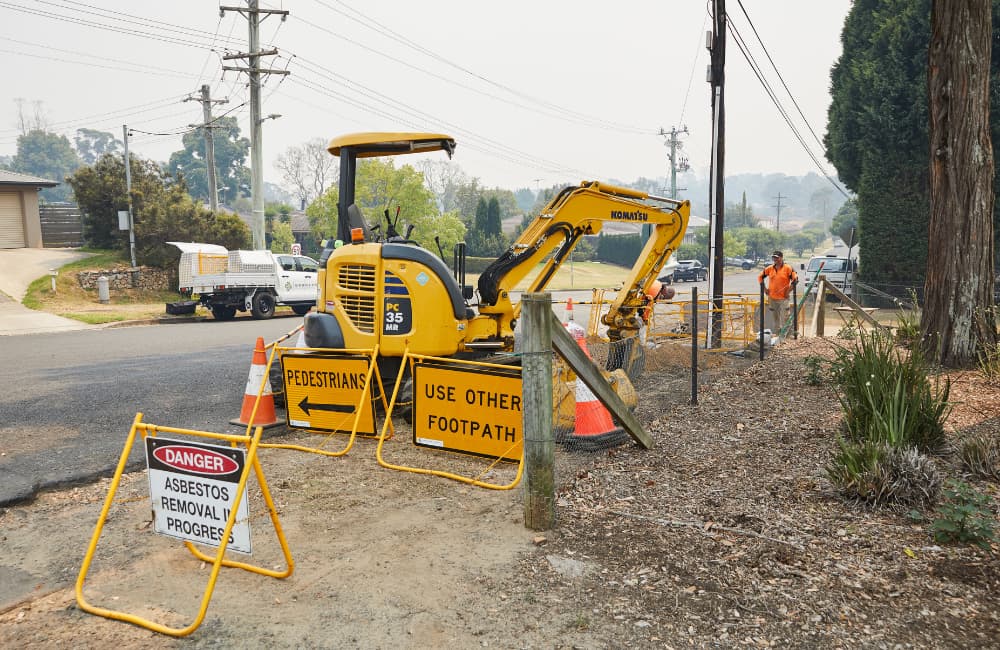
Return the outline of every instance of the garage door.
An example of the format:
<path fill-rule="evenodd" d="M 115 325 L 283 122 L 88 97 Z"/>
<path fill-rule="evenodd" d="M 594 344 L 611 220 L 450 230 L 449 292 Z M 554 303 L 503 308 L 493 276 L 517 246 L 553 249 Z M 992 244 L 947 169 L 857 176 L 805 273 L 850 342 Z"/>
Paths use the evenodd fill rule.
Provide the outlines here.
<path fill-rule="evenodd" d="M 0 193 L 0 248 L 22 248 L 26 245 L 25 240 L 20 193 Z"/>

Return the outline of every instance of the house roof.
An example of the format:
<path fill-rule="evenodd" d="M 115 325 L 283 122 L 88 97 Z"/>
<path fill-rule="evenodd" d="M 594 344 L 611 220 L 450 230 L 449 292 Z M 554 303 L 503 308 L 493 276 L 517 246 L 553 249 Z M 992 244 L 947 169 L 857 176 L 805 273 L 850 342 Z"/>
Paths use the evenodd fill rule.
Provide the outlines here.
<path fill-rule="evenodd" d="M 54 187 L 59 185 L 59 182 L 6 170 L 0 170 L 0 186 L 15 186 L 19 185 L 23 186 L 46 187 Z"/>
<path fill-rule="evenodd" d="M 308 217 L 304 211 L 294 211 L 290 213 L 290 224 L 292 232 L 310 232 L 310 225 Z"/>

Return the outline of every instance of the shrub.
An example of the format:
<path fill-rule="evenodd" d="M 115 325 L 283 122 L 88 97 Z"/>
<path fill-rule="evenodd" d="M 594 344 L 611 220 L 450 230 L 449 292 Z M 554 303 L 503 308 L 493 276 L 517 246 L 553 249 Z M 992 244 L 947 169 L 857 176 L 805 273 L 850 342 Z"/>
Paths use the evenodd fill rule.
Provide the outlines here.
<path fill-rule="evenodd" d="M 823 357 L 815 355 L 808 355 L 803 360 L 807 370 L 805 381 L 808 385 L 817 386 L 824 384 L 824 378 L 822 365 L 825 360 Z"/>
<path fill-rule="evenodd" d="M 919 350 L 903 355 L 894 344 L 892 337 L 880 331 L 867 332 L 861 331 L 852 348 L 839 348 L 830 368 L 838 387 L 838 395 L 844 414 L 844 427 L 850 441 L 860 444 L 867 442 L 882 443 L 897 448 L 914 447 L 927 454 L 939 451 L 945 443 L 944 421 L 949 409 L 950 381 L 932 386 L 927 376 L 929 367 Z"/>
<path fill-rule="evenodd" d="M 991 384 L 1000 384 L 1000 344 L 995 344 L 987 346 L 978 352 L 978 366 L 987 382 Z"/>
<path fill-rule="evenodd" d="M 1000 439 L 994 436 L 981 435 L 964 440 L 960 447 L 959 454 L 964 467 L 973 475 L 994 480 L 1000 480 Z"/>
<path fill-rule="evenodd" d="M 895 448 L 882 443 L 868 442 L 858 444 L 840 440 L 838 452 L 826 469 L 827 475 L 836 488 L 847 498 L 875 507 L 882 506 L 922 506 L 933 502 L 939 492 L 942 480 L 934 461 L 913 448 Z"/>
<path fill-rule="evenodd" d="M 899 344 L 909 348 L 920 339 L 920 313 L 918 309 L 919 305 L 915 290 L 909 289 L 911 309 L 907 310 L 902 301 L 897 300 L 897 307 L 898 307 L 896 319 L 897 324 L 894 333 L 896 341 Z"/>
<path fill-rule="evenodd" d="M 989 496 L 978 491 L 969 485 L 959 480 L 949 480 L 944 487 L 945 502 L 936 509 L 937 518 L 931 526 L 936 541 L 944 543 L 972 543 L 988 551 L 994 538 L 994 516 L 991 507 L 992 503 Z"/>

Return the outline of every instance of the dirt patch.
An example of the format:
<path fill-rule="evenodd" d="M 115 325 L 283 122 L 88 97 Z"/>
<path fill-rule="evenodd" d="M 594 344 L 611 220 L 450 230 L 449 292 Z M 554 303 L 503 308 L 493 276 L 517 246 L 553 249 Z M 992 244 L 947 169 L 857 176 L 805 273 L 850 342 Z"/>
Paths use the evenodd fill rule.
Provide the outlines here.
<path fill-rule="evenodd" d="M 488 491 L 429 476 L 387 470 L 376 466 L 373 441 L 363 440 L 344 458 L 330 459 L 283 450 L 264 450 L 262 459 L 295 560 L 295 574 L 282 581 L 224 568 L 204 624 L 188 640 L 176 641 L 130 625 L 82 613 L 74 604 L 73 583 L 108 483 L 43 495 L 32 504 L 4 511 L 0 519 L 0 594 L 7 604 L 0 616 L 0 644 L 7 646 L 106 645 L 325 647 L 724 647 L 963 648 L 1000 646 L 1000 563 L 991 551 L 934 544 L 925 524 L 915 525 L 901 513 L 858 509 L 840 500 L 824 476 L 839 426 L 839 406 L 830 386 L 807 386 L 805 356 L 831 354 L 828 342 L 786 342 L 762 363 L 720 355 L 704 362 L 697 406 L 688 405 L 691 384 L 680 354 L 660 360 L 639 384 L 639 415 L 657 444 L 651 452 L 629 446 L 596 454 L 557 453 L 558 528 L 543 535 L 524 530 L 520 491 Z M 129 476 L 104 535 L 86 590 L 89 601 L 182 625 L 192 620 L 209 570 L 178 544 L 149 532 L 145 474 Z M 954 441 L 971 431 L 996 431 L 998 391 L 974 372 L 953 375 L 950 433 Z M 394 463 L 428 464 L 473 476 L 486 471 L 479 461 L 413 449 L 403 428 L 385 451 Z M 255 561 L 274 568 L 283 562 L 256 489 L 251 491 Z M 511 479 L 513 467 L 490 469 L 489 479 L 501 484 Z M 959 471 L 953 454 L 935 460 L 952 475 Z M 280 439 L 318 442 L 315 437 L 296 433 Z M 977 488 L 994 495 L 998 486 L 976 481 Z"/>

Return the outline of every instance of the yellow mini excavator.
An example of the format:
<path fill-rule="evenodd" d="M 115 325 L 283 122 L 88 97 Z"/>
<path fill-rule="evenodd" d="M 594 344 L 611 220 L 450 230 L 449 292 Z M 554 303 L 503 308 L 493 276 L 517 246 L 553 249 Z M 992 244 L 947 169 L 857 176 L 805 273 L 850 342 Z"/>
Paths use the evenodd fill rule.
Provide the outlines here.
<path fill-rule="evenodd" d="M 399 358 L 407 347 L 411 353 L 448 357 L 477 358 L 512 350 L 520 305 L 511 301 L 511 290 L 534 272 L 527 292 L 542 291 L 582 237 L 597 234 L 607 222 L 651 225 L 652 233 L 603 321 L 612 340 L 633 337 L 639 328 L 638 315 L 646 303 L 646 291 L 683 238 L 689 219 L 690 203 L 653 196 L 643 192 L 589 181 L 563 189 L 549 202 L 511 246 L 480 275 L 477 293 L 464 284 L 464 259 L 457 259 L 453 270 L 440 257 L 397 232 L 393 223 L 378 237 L 372 237 L 370 225 L 354 203 L 356 159 L 442 150 L 452 155 L 456 142 L 447 135 L 416 133 L 362 133 L 333 138 L 327 150 L 341 158 L 338 236 L 345 244 L 337 249 L 330 241 L 320 257 L 318 310 L 305 316 L 305 339 L 309 347 L 371 349 L 377 345 L 383 359 Z"/>

